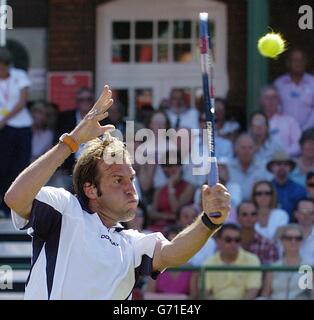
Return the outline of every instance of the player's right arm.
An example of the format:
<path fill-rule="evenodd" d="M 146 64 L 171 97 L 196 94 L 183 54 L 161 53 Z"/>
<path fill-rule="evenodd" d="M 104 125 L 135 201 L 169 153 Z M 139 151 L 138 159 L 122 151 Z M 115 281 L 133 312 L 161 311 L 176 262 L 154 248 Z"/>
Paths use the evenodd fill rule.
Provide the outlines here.
<path fill-rule="evenodd" d="M 5 203 L 15 212 L 23 218 L 28 220 L 31 212 L 33 201 L 40 190 L 47 182 L 56 170 L 72 152 L 69 147 L 63 143 L 59 143 L 34 162 L 19 175 L 7 191 L 4 198 Z M 106 85 L 101 95 L 91 110 L 86 116 L 70 134 L 73 139 L 79 144 L 87 142 L 103 134 L 103 133 L 114 129 L 112 125 L 100 126 L 99 121 L 105 119 L 108 115 L 107 111 L 113 103 L 111 97 L 112 93 Z"/>

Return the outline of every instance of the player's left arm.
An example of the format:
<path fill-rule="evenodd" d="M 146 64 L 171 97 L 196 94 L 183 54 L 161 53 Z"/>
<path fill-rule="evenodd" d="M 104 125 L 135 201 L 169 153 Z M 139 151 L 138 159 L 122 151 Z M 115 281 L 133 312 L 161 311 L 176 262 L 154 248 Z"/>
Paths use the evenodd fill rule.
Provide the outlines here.
<path fill-rule="evenodd" d="M 208 239 L 211 236 L 219 229 L 221 224 L 225 221 L 228 216 L 230 209 L 230 195 L 225 187 L 218 183 L 217 185 L 213 187 L 203 186 L 202 193 L 202 198 L 203 210 L 207 215 L 214 212 L 221 212 L 221 216 L 215 218 L 210 216 L 211 225 L 206 226 L 202 219 L 202 215 L 199 216 L 194 223 L 189 226 L 177 235 L 171 242 L 166 240 L 160 240 L 156 245 L 153 260 L 153 271 L 161 271 L 168 267 L 180 266 L 184 264 L 201 249 Z"/>

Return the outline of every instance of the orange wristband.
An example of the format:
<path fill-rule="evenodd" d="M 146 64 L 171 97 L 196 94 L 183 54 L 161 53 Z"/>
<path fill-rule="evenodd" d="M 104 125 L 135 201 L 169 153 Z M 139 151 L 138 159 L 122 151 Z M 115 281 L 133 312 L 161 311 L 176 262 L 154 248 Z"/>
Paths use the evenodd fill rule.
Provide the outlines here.
<path fill-rule="evenodd" d="M 67 133 L 64 133 L 59 139 L 59 141 L 67 145 L 70 149 L 72 153 L 74 153 L 78 151 L 79 147 L 78 143 Z"/>

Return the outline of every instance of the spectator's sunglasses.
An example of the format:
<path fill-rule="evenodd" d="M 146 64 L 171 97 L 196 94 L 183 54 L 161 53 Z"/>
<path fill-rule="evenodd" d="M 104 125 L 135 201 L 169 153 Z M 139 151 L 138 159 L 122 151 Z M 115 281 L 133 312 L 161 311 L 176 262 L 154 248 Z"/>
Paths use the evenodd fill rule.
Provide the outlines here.
<path fill-rule="evenodd" d="M 308 182 L 307 185 L 309 188 L 313 188 L 314 186 L 314 182 Z"/>
<path fill-rule="evenodd" d="M 293 236 L 283 235 L 282 238 L 282 240 L 293 241 L 293 240 L 297 242 L 301 242 L 303 239 L 304 238 L 300 235 L 301 236 Z"/>

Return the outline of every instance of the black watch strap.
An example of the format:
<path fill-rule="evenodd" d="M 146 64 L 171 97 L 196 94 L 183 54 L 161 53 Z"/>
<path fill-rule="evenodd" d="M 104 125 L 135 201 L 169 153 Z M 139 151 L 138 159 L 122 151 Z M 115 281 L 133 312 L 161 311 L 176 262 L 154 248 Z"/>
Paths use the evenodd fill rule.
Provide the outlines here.
<path fill-rule="evenodd" d="M 202 221 L 206 226 L 209 230 L 214 231 L 215 231 L 221 228 L 222 224 L 214 224 L 209 218 L 208 216 L 204 211 L 201 218 Z"/>

